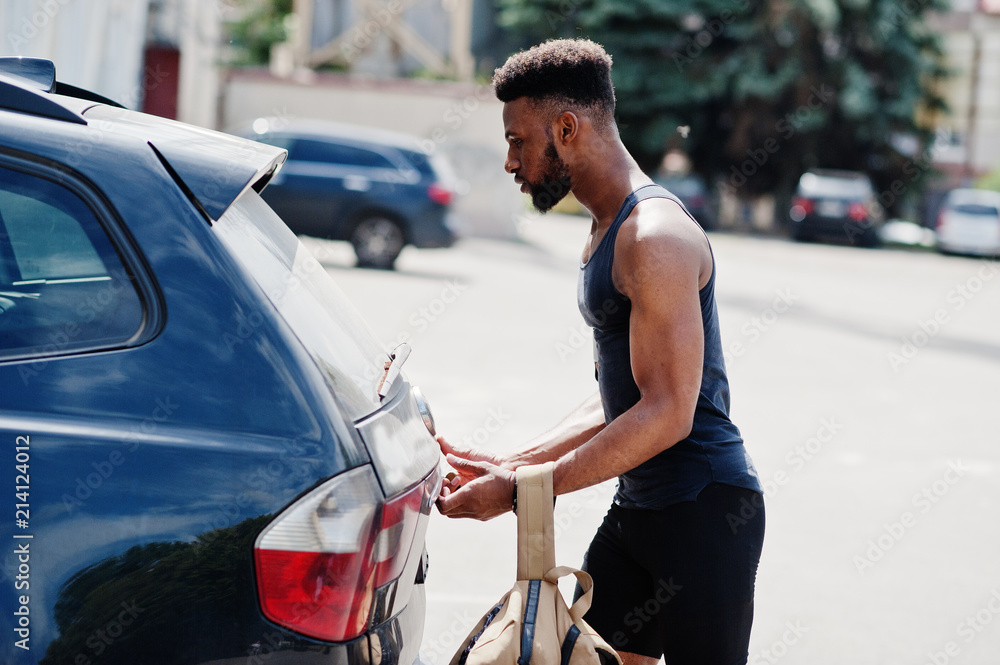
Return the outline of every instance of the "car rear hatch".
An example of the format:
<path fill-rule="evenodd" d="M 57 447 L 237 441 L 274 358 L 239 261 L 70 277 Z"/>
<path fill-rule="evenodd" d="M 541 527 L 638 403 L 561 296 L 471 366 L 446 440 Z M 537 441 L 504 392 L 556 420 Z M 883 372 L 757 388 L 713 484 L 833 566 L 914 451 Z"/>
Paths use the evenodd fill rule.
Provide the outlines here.
<path fill-rule="evenodd" d="M 386 390 L 386 375 L 398 374 L 398 368 L 350 302 L 318 262 L 251 188 L 242 195 L 213 226 L 223 243 L 252 276 L 312 358 L 333 397 L 354 426 L 369 454 L 371 463 L 336 476 L 287 508 L 262 532 L 256 547 L 257 575 L 262 608 L 268 619 L 308 636 L 327 641 L 346 641 L 357 637 L 405 608 L 415 582 L 422 577 L 423 539 L 428 516 L 437 493 L 439 449 L 422 416 L 422 407 L 403 374 Z"/>
<path fill-rule="evenodd" d="M 343 643 L 371 633 L 407 607 L 417 582 L 423 580 L 424 534 L 440 481 L 437 468 L 440 452 L 421 411 L 427 410 L 399 370 L 403 358 L 394 361 L 323 267 L 257 194 L 284 160 L 284 151 L 242 139 L 159 120 L 158 132 L 147 141 L 241 269 L 255 282 L 308 354 L 340 413 L 327 413 L 333 431 L 363 442 L 369 461 L 326 480 L 280 512 L 259 535 L 254 552 L 260 605 L 265 616 L 280 626 L 318 640 Z M 129 112 L 100 109 L 96 114 L 111 113 L 119 123 L 128 121 Z M 411 638 L 413 650 L 419 645 L 422 622 Z M 398 377 L 390 386 L 386 375 Z"/>
<path fill-rule="evenodd" d="M 423 541 L 431 506 L 439 488 L 438 447 L 424 422 L 415 394 L 402 374 L 388 391 L 384 383 L 390 357 L 322 267 L 257 195 L 286 158 L 283 150 L 179 123 L 109 106 L 78 91 L 71 97 L 61 97 L 51 66 L 37 91 L 0 80 L 24 112 L 94 126 L 98 135 L 107 132 L 146 143 L 237 264 L 257 285 L 307 352 L 337 406 L 326 414 L 336 437 L 363 441 L 369 458 L 331 478 L 317 478 L 315 486 L 280 512 L 260 533 L 254 549 L 260 606 L 267 618 L 286 629 L 323 641 L 347 641 L 384 633 L 408 603 L 423 572 Z M 422 621 L 415 629 L 410 619 L 413 658 L 422 633 Z M 408 655 L 397 649 L 400 660 Z"/>

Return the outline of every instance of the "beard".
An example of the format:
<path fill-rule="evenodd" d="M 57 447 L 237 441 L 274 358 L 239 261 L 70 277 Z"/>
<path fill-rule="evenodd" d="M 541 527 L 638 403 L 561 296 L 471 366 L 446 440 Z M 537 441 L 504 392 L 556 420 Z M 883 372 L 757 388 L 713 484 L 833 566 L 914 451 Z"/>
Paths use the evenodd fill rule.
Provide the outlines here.
<path fill-rule="evenodd" d="M 554 143 L 550 142 L 546 149 L 543 175 L 541 183 L 528 182 L 532 203 L 539 212 L 544 214 L 550 210 L 570 192 L 571 186 L 571 180 L 568 168 L 555 149 Z"/>

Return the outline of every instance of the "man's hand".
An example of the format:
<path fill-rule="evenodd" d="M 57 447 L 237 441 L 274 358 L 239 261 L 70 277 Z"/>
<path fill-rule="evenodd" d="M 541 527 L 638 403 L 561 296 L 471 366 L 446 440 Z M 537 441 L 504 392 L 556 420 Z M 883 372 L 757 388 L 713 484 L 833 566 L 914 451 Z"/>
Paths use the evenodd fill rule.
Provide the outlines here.
<path fill-rule="evenodd" d="M 486 461 L 468 460 L 448 453 L 447 461 L 458 472 L 459 476 L 445 484 L 437 501 L 439 511 L 444 515 L 450 517 L 468 517 L 485 521 L 511 510 L 515 477 L 513 471 Z"/>
<path fill-rule="evenodd" d="M 476 449 L 468 449 L 455 447 L 440 435 L 436 439 L 444 455 L 470 461 L 484 462 L 513 471 L 515 467 L 508 459 L 500 455 Z M 462 469 L 456 469 L 457 473 L 449 473 L 444 482 L 443 491 L 453 492 L 466 483 L 478 477 L 478 473 L 462 473 Z"/>
<path fill-rule="evenodd" d="M 444 437 L 439 435 L 436 439 L 444 455 L 449 455 L 466 460 L 487 462 L 496 466 L 499 466 L 513 470 L 514 468 L 506 457 L 493 453 L 477 449 L 469 449 L 457 447 L 448 442 Z"/>

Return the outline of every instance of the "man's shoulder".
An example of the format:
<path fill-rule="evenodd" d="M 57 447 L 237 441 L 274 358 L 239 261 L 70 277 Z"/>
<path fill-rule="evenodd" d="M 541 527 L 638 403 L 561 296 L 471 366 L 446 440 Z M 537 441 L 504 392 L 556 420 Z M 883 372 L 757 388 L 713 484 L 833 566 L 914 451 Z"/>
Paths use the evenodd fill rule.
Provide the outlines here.
<path fill-rule="evenodd" d="M 685 274 L 695 280 L 700 286 L 707 282 L 712 270 L 713 260 L 707 236 L 701 228 L 676 201 L 665 198 L 650 198 L 639 202 L 620 228 L 615 248 L 615 282 L 627 289 L 633 279 L 645 280 L 644 276 L 656 275 L 658 279 L 681 279 L 686 281 Z M 631 279 L 626 273 L 632 273 Z"/>
<path fill-rule="evenodd" d="M 672 199 L 656 197 L 642 200 L 634 208 L 621 225 L 618 235 L 618 243 L 625 252 L 638 251 L 680 251 L 686 253 L 700 254 L 708 248 L 707 238 L 699 225 L 693 220 L 679 203 Z"/>

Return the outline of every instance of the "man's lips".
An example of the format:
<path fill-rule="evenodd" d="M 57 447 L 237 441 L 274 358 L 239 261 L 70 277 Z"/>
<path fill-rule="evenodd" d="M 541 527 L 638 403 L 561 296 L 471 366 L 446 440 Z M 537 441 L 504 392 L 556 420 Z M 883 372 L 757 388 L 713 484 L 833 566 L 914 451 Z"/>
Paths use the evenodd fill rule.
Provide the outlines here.
<path fill-rule="evenodd" d="M 520 186 L 520 191 L 523 193 L 528 185 L 526 181 L 522 178 L 518 176 L 514 176 L 514 182 Z"/>

